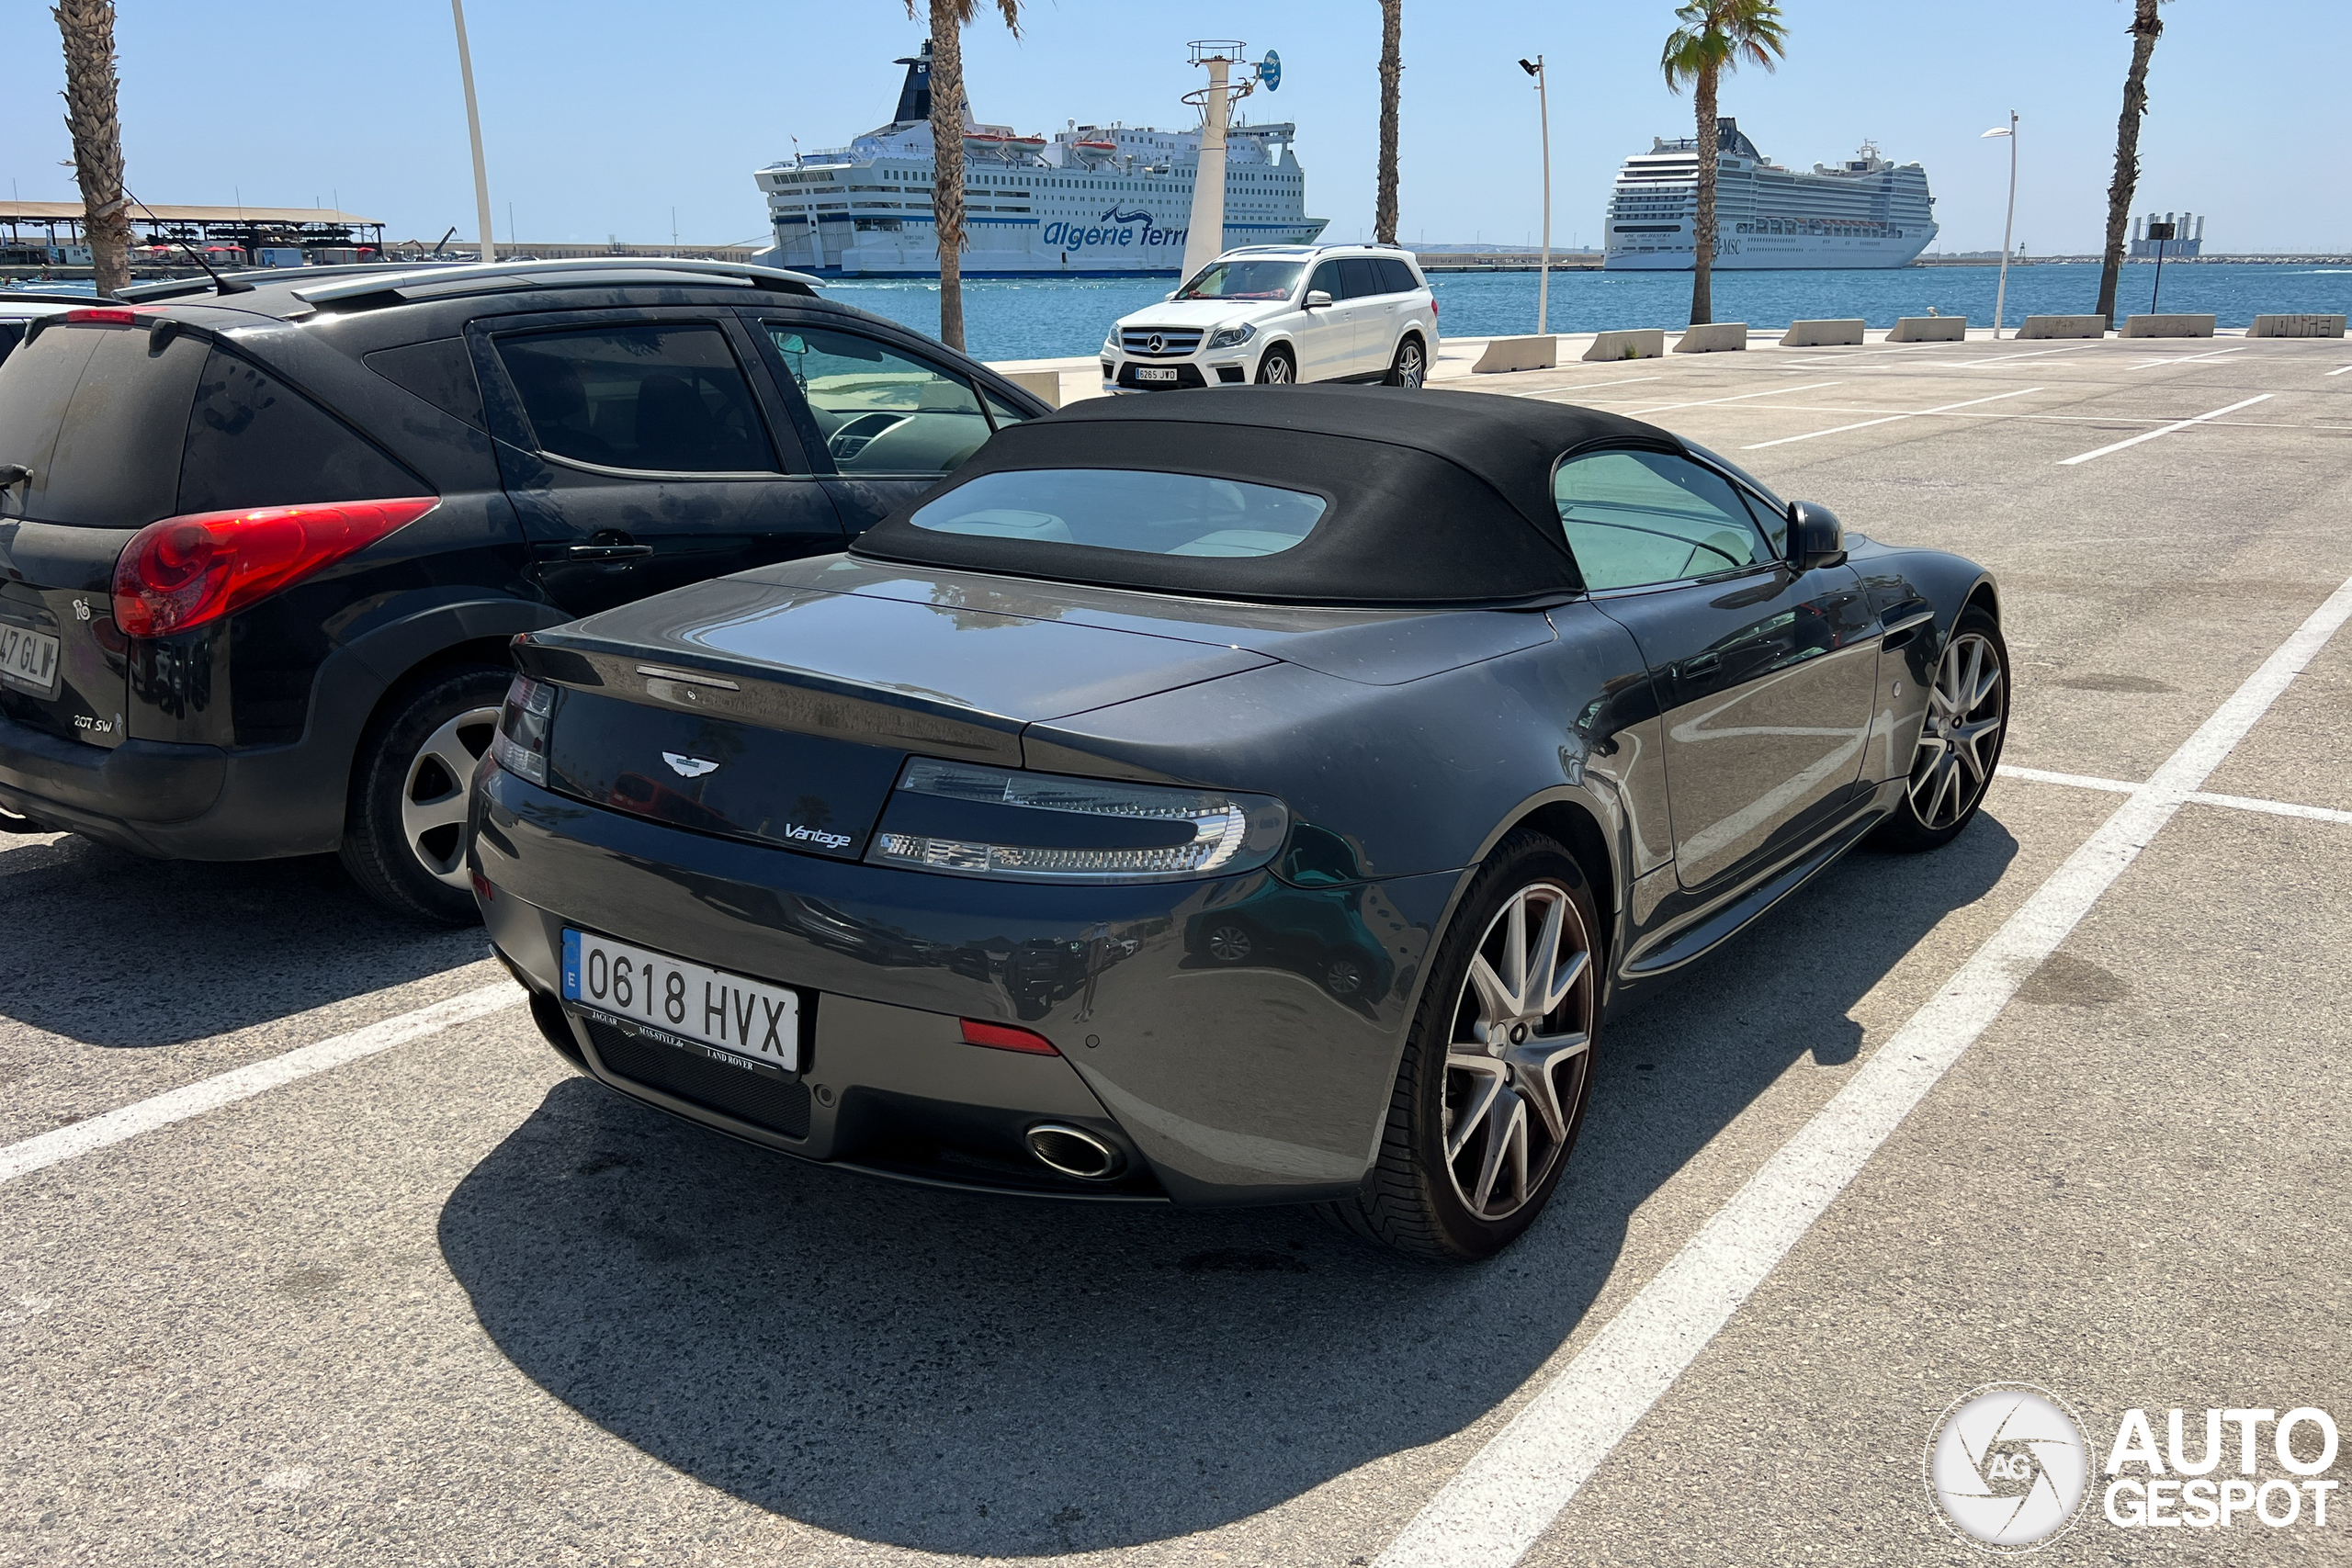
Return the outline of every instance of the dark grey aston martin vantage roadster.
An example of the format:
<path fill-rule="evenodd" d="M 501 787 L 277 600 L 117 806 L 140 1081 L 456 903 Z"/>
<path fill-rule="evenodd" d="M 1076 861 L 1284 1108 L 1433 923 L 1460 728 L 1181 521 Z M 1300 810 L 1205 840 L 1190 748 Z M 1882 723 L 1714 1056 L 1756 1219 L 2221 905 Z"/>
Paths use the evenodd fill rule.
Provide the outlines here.
<path fill-rule="evenodd" d="M 1847 536 L 1823 508 L 1782 502 L 1733 465 L 1653 426 L 1535 400 L 1333 387 L 1093 400 L 1005 430 L 941 487 L 874 527 L 846 554 L 757 569 L 527 637 L 470 818 L 475 887 L 491 932 L 558 1051 L 619 1092 L 779 1152 L 926 1182 L 1028 1194 L 1202 1204 L 1312 1202 L 1354 1232 L 1432 1258 L 1488 1257 L 1530 1225 L 1557 1184 L 1586 1108 L 1610 1007 L 1714 948 L 1860 840 L 1929 850 L 1970 823 L 1998 761 L 2010 693 L 1995 584 L 1967 559 Z"/>

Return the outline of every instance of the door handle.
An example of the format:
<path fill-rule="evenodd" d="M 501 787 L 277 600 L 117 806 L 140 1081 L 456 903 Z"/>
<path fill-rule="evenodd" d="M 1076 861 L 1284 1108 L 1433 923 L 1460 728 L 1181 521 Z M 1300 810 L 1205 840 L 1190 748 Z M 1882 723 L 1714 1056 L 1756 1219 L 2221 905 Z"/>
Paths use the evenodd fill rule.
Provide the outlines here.
<path fill-rule="evenodd" d="M 1679 673 L 1686 676 L 1701 676 L 1713 673 L 1720 668 L 1722 660 L 1719 653 L 1706 652 L 1681 661 L 1678 667 Z"/>
<path fill-rule="evenodd" d="M 643 543 L 614 544 L 584 544 L 570 546 L 567 554 L 571 559 L 586 561 L 608 561 L 645 557 L 653 554 L 653 547 Z"/>

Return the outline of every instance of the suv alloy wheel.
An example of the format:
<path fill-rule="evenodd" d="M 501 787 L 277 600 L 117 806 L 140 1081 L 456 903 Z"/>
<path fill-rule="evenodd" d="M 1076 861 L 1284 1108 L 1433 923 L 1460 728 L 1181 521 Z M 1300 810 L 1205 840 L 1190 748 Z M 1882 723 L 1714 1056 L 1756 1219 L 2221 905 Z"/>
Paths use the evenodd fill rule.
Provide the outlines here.
<path fill-rule="evenodd" d="M 1385 381 L 1386 385 L 1418 390 L 1424 386 L 1428 372 L 1427 353 L 1418 335 L 1408 334 L 1398 344 Z"/>
<path fill-rule="evenodd" d="M 1293 386 L 1296 380 L 1295 366 L 1287 349 L 1277 345 L 1268 349 L 1261 360 L 1256 378 L 1260 385 Z"/>
<path fill-rule="evenodd" d="M 494 734 L 508 674 L 492 667 L 470 666 L 439 673 L 389 699 L 371 728 L 355 769 L 341 860 L 365 890 L 387 905 L 424 918 L 463 926 L 478 919 L 464 855 L 464 829 L 471 775 Z"/>

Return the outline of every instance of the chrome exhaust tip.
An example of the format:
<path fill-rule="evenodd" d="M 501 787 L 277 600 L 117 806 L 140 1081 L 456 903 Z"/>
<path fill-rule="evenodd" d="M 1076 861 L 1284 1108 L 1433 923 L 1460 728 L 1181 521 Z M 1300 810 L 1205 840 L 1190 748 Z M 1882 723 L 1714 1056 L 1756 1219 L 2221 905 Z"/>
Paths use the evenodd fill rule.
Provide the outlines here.
<path fill-rule="evenodd" d="M 1060 1174 L 1087 1180 L 1107 1180 L 1118 1176 L 1125 1164 L 1122 1153 L 1096 1134 L 1066 1123 L 1043 1122 L 1033 1125 L 1024 1137 L 1031 1153 L 1041 1164 Z"/>

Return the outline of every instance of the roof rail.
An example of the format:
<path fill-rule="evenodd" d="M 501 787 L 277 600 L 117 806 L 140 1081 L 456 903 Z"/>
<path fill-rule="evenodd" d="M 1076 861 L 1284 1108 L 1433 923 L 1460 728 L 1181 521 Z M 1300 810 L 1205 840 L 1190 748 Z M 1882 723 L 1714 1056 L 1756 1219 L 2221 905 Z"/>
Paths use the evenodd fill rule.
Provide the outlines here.
<path fill-rule="evenodd" d="M 291 292 L 313 306 L 382 292 L 395 292 L 419 284 L 485 284 L 503 278 L 555 278 L 582 274 L 628 274 L 614 282 L 661 281 L 659 275 L 673 275 L 682 282 L 715 277 L 756 287 L 784 286 L 794 292 L 815 290 L 822 282 L 810 275 L 783 269 L 715 261 L 614 256 L 567 260 L 480 264 L 413 268 L 395 264 L 377 264 L 368 276 L 346 276 L 320 287 L 296 287 Z"/>

